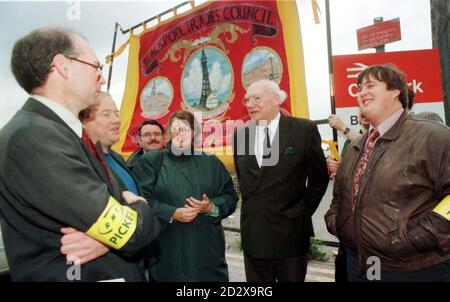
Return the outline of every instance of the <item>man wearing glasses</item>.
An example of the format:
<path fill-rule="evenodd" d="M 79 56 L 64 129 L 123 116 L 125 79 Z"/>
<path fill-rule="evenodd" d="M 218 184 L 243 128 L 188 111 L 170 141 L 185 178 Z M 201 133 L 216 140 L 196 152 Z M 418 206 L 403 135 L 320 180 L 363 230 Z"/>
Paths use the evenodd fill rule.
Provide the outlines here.
<path fill-rule="evenodd" d="M 105 82 L 101 74 L 101 66 L 93 50 L 84 38 L 68 29 L 45 28 L 36 30 L 17 41 L 13 48 L 11 66 L 17 81 L 30 97 L 22 108 L 0 131 L 0 212 L 5 249 L 13 281 L 95 281 L 117 279 L 128 281 L 145 281 L 144 271 L 136 263 L 130 260 L 147 246 L 152 239 L 152 214 L 146 202 L 137 198 L 123 197 L 118 194 L 98 160 L 92 156 L 82 141 L 82 125 L 78 118 L 80 111 L 98 103 L 98 96 L 101 87 Z M 87 254 L 72 253 L 66 257 L 61 248 L 62 233 L 66 234 L 67 244 L 76 239 L 75 229 L 83 232 L 91 238 L 106 245 L 111 251 L 99 257 L 96 250 Z"/>
<path fill-rule="evenodd" d="M 127 161 L 127 165 L 129 169 L 133 169 L 136 162 L 139 157 L 145 153 L 152 151 L 161 151 L 164 147 L 164 128 L 160 123 L 155 120 L 146 120 L 138 127 L 137 134 L 139 138 L 139 143 L 141 148 L 137 150 L 131 155 Z"/>
<path fill-rule="evenodd" d="M 310 121 L 286 116 L 280 113 L 280 106 L 287 96 L 274 81 L 260 80 L 250 85 L 243 101 L 251 119 L 247 125 L 238 129 L 233 141 L 234 161 L 242 195 L 241 234 L 246 277 L 248 282 L 301 282 L 305 279 L 310 236 L 313 236 L 312 222 L 311 217 L 317 208 L 326 190 L 329 181 L 325 159 L 321 146 L 321 139 L 316 125 Z"/>

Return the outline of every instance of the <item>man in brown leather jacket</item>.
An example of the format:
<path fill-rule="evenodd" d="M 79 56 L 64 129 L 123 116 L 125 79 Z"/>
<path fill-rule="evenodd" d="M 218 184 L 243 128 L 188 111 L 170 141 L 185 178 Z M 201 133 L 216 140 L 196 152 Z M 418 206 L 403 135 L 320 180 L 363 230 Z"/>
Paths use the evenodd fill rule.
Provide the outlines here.
<path fill-rule="evenodd" d="M 408 87 L 404 75 L 393 65 L 374 65 L 359 74 L 357 100 L 361 111 L 371 123 L 369 132 L 351 144 L 344 155 L 335 180 L 332 204 L 325 217 L 329 232 L 337 236 L 348 248 L 347 265 L 349 281 L 379 280 L 384 281 L 450 281 L 450 129 L 439 123 L 420 119 L 408 114 L 407 110 L 408 100 Z"/>

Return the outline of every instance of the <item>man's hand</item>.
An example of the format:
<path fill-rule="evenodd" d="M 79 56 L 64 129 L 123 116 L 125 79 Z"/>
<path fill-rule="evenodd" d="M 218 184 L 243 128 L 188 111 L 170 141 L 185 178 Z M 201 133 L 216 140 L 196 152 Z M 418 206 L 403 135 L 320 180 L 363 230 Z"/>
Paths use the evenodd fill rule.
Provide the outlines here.
<path fill-rule="evenodd" d="M 203 194 L 202 199 L 201 201 L 196 199 L 192 197 L 190 197 L 186 199 L 187 205 L 191 207 L 191 208 L 198 209 L 199 213 L 210 213 L 212 209 L 212 204 L 210 200 L 206 194 Z"/>
<path fill-rule="evenodd" d="M 133 193 L 129 191 L 123 191 L 122 194 L 122 196 L 128 204 L 130 204 L 138 201 L 142 201 L 147 202 L 146 199 Z"/>
<path fill-rule="evenodd" d="M 336 176 L 338 167 L 339 167 L 340 163 L 337 161 L 330 159 L 326 159 L 328 171 L 330 177 L 334 178 Z"/>
<path fill-rule="evenodd" d="M 346 129 L 347 125 L 340 119 L 340 117 L 334 114 L 331 114 L 329 117 L 329 125 L 337 130 L 342 132 Z"/>
<path fill-rule="evenodd" d="M 61 232 L 64 234 L 61 240 L 61 253 L 66 256 L 66 260 L 69 262 L 73 262 L 77 265 L 86 263 L 100 257 L 104 255 L 109 251 L 108 247 L 97 241 L 84 233 L 77 230 L 71 227 L 61 228 Z"/>
<path fill-rule="evenodd" d="M 199 210 L 197 209 L 186 206 L 187 207 L 181 208 L 177 208 L 172 216 L 173 220 L 184 223 L 186 223 L 190 222 L 196 218 L 199 212 Z"/>

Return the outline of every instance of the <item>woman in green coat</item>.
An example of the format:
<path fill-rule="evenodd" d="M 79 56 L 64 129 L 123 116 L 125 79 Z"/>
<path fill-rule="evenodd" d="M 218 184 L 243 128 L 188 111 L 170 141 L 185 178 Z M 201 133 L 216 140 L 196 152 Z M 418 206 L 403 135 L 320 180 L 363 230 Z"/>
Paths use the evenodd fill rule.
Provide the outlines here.
<path fill-rule="evenodd" d="M 156 262 L 152 266 L 152 274 L 158 282 L 223 282 L 228 281 L 228 271 L 225 259 L 225 248 L 224 231 L 220 221 L 234 212 L 238 198 L 233 186 L 231 178 L 224 166 L 214 155 L 208 155 L 193 149 L 194 134 L 196 125 L 194 115 L 188 111 L 181 110 L 173 113 L 169 118 L 168 125 L 169 145 L 161 152 L 149 152 L 139 158 L 133 171 L 143 191 L 144 197 L 149 201 L 162 225 L 162 231 L 153 247 L 153 256 Z"/>

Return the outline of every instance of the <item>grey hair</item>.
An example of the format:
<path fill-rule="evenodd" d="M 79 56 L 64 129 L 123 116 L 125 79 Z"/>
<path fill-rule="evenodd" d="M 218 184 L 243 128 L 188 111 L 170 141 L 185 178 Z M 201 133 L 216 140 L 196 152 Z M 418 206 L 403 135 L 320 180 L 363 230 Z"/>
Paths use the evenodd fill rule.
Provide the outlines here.
<path fill-rule="evenodd" d="M 285 91 L 281 90 L 279 86 L 276 82 L 268 80 L 266 80 L 267 86 L 271 92 L 272 92 L 278 95 L 280 99 L 281 103 L 285 101 L 287 97 L 287 93 Z"/>

